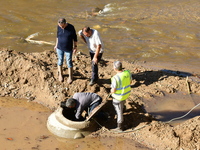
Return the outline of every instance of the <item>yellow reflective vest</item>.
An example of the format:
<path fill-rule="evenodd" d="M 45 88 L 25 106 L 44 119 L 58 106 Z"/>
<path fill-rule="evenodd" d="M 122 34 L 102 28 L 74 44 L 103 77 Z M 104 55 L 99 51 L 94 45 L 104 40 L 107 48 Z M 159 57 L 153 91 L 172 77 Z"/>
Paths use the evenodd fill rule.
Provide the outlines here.
<path fill-rule="evenodd" d="M 131 83 L 131 75 L 129 71 L 130 70 L 124 70 L 126 71 L 121 72 L 123 73 L 117 74 L 111 78 L 111 81 L 112 83 L 114 79 L 115 80 L 117 84 L 116 92 L 112 94 L 112 96 L 113 98 L 121 101 L 125 100 L 130 96 L 131 90 L 130 81 Z"/>

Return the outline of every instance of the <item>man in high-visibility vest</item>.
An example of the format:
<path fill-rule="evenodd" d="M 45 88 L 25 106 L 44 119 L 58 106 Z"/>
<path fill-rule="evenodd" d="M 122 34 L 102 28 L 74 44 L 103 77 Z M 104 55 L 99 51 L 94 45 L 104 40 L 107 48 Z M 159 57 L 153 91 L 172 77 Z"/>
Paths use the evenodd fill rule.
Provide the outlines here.
<path fill-rule="evenodd" d="M 131 74 L 128 69 L 123 71 L 122 67 L 122 63 L 119 61 L 115 61 L 113 65 L 114 70 L 117 74 L 111 78 L 111 91 L 113 99 L 113 105 L 115 109 L 117 116 L 117 128 L 116 128 L 111 131 L 120 132 L 124 129 L 122 129 L 123 117 L 123 110 L 125 102 L 126 99 L 130 96 L 131 90 L 131 86 L 130 86 L 132 78 Z"/>

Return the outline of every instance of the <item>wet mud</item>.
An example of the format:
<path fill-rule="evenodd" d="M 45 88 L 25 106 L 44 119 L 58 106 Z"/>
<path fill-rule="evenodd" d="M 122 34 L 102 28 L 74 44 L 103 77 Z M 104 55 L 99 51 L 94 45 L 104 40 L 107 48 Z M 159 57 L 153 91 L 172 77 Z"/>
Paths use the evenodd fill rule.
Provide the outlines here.
<path fill-rule="evenodd" d="M 109 131 L 116 126 L 116 119 L 115 112 L 112 106 L 112 99 L 108 97 L 108 102 L 103 110 L 109 114 L 109 119 L 106 121 L 99 121 L 100 126 L 98 130 L 88 137 L 93 138 L 110 137 L 127 138 L 140 143 L 150 148 L 169 149 L 199 149 L 199 143 L 200 136 L 199 131 L 199 116 L 197 116 L 184 122 L 179 125 L 175 126 L 159 121 L 150 113 L 149 114 L 145 108 L 146 104 L 145 99 L 151 100 L 152 98 L 161 97 L 167 97 L 165 95 L 181 93 L 184 95 L 194 94 L 198 96 L 200 93 L 200 88 L 199 75 L 192 73 L 185 73 L 178 70 L 158 70 L 154 70 L 132 62 L 123 61 L 123 67 L 131 71 L 133 77 L 133 81 L 131 85 L 132 91 L 130 96 L 126 102 L 126 109 L 124 112 L 124 128 L 126 132 L 119 134 L 113 133 Z M 109 93 L 110 89 L 110 78 L 115 74 L 112 69 L 114 59 L 103 59 L 99 64 L 99 76 L 100 78 L 98 84 L 91 86 L 88 85 L 90 80 L 91 70 L 90 58 L 86 55 L 81 53 L 77 54 L 73 59 L 74 80 L 72 84 L 67 84 L 67 67 L 64 65 L 64 82 L 59 82 L 57 79 L 57 57 L 55 51 L 47 51 L 40 53 L 23 53 L 5 49 L 1 49 L 0 54 L 1 58 L 0 63 L 1 67 L 0 74 L 0 97 L 12 97 L 18 99 L 26 99 L 26 101 L 33 103 L 35 102 L 43 105 L 52 110 L 46 114 L 44 118 L 37 117 L 32 120 L 39 120 L 39 123 L 43 122 L 45 124 L 47 116 L 59 106 L 60 102 L 71 96 L 76 92 L 94 92 L 101 96 L 105 100 Z M 39 135 L 38 138 L 51 139 L 45 137 L 51 135 L 46 130 L 45 134 Z M 13 137 L 8 134 L 5 134 L 8 142 L 12 141 Z M 133 130 L 141 127 L 142 128 L 133 132 Z M 160 101 L 162 99 L 157 98 L 156 101 Z M 191 107 L 195 105 L 191 103 Z M 32 147 L 37 148 L 37 145 Z"/>

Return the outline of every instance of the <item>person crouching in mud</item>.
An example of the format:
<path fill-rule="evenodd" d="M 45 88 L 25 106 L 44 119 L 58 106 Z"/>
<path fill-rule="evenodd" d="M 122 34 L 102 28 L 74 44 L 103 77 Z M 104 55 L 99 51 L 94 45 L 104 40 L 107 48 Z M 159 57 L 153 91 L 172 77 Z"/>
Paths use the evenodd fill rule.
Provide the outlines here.
<path fill-rule="evenodd" d="M 100 104 L 101 104 L 102 100 L 102 98 L 98 95 L 94 93 L 75 93 L 72 98 L 67 99 L 65 102 L 61 102 L 61 107 L 68 110 L 72 112 L 73 110 L 74 114 L 72 115 L 72 113 L 68 113 L 68 115 L 70 114 L 71 116 L 67 117 L 68 119 L 76 121 L 82 121 L 86 119 L 82 116 L 82 112 L 85 110 L 88 114 L 89 115 L 92 110 Z"/>

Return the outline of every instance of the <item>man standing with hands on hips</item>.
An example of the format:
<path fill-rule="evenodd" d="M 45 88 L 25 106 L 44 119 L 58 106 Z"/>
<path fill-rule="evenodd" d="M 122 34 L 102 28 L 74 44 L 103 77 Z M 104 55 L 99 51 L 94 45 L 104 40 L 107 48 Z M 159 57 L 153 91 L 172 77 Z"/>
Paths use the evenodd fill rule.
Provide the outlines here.
<path fill-rule="evenodd" d="M 131 83 L 132 77 L 130 72 L 128 71 L 130 70 L 125 70 L 123 71 L 122 67 L 122 63 L 119 61 L 115 61 L 113 65 L 114 70 L 117 74 L 111 78 L 111 91 L 113 99 L 113 105 L 117 114 L 117 128 L 116 128 L 111 131 L 118 132 L 122 132 L 123 126 L 122 128 L 123 118 L 123 110 L 125 102 L 126 99 L 130 96 L 131 90 Z"/>
<path fill-rule="evenodd" d="M 56 44 L 54 48 L 57 52 L 58 58 L 58 75 L 59 81 L 63 82 L 63 74 L 62 67 L 64 59 L 64 55 L 66 55 L 66 59 L 68 67 L 68 71 L 69 75 L 67 82 L 70 84 L 72 83 L 73 79 L 73 71 L 72 56 L 77 50 L 77 38 L 76 31 L 73 25 L 68 23 L 67 23 L 65 18 L 61 18 L 58 20 L 57 33 Z"/>
<path fill-rule="evenodd" d="M 91 86 L 95 84 L 98 80 L 98 63 L 101 59 L 103 54 L 103 43 L 101 39 L 98 31 L 87 26 L 86 25 L 83 29 L 78 32 L 79 35 L 83 41 L 87 44 L 89 51 L 92 62 L 92 75 L 91 80 L 89 84 Z"/>

